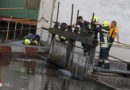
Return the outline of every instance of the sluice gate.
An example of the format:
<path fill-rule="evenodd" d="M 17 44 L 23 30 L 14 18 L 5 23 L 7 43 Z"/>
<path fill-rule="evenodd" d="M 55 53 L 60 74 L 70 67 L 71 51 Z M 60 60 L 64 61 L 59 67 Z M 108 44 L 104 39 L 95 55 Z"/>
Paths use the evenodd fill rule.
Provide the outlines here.
<path fill-rule="evenodd" d="M 108 70 L 100 68 L 99 68 L 96 66 L 97 60 L 95 56 L 96 50 L 97 45 L 98 47 L 98 41 L 95 41 L 94 38 L 94 33 L 93 29 L 88 32 L 86 36 L 82 36 L 79 34 L 79 30 L 78 27 L 74 28 L 74 29 L 71 27 L 72 23 L 72 17 L 71 15 L 71 20 L 70 25 L 67 26 L 66 30 L 63 30 L 61 26 L 62 23 L 59 23 L 58 20 L 58 15 L 59 9 L 58 9 L 56 22 L 55 23 L 54 28 L 49 28 L 43 27 L 43 29 L 48 30 L 52 37 L 51 38 L 50 50 L 49 52 L 48 61 L 53 63 L 61 67 L 71 71 L 74 77 L 79 79 L 81 80 L 85 79 L 89 77 L 92 79 L 95 79 L 99 81 L 100 82 L 104 82 L 110 85 L 110 86 L 114 86 L 120 88 L 130 88 L 128 84 L 124 83 L 126 84 L 122 83 L 125 82 L 130 82 L 130 80 L 124 77 L 121 76 L 124 75 L 128 75 L 130 74 L 128 70 L 123 71 L 123 70 L 114 66 L 119 66 L 116 64 L 112 64 L 112 67 Z M 79 43 L 84 42 L 90 45 L 90 54 L 89 56 L 85 56 L 83 53 L 83 48 L 76 45 L 77 41 Z M 59 36 L 63 36 L 67 38 L 67 41 L 63 42 L 60 40 Z M 116 81 L 119 81 L 122 80 L 123 82 L 117 83 Z M 73 4 L 72 6 L 72 13 L 73 15 Z M 94 13 L 92 17 L 93 19 L 94 15 Z M 113 63 L 113 61 L 110 62 Z M 122 62 L 117 62 L 120 63 Z M 78 12 L 79 14 L 79 11 Z M 77 15 L 78 17 L 78 14 Z M 120 77 L 120 80 L 119 79 Z"/>

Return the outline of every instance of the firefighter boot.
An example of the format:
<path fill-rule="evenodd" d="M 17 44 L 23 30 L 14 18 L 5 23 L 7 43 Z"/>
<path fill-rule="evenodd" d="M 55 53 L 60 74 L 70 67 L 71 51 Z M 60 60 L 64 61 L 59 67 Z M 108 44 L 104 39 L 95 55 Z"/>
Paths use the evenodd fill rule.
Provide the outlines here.
<path fill-rule="evenodd" d="M 98 61 L 98 67 L 102 67 L 104 62 L 102 61 L 104 60 L 100 59 Z"/>
<path fill-rule="evenodd" d="M 104 68 L 106 69 L 110 69 L 110 61 L 108 60 L 104 60 Z"/>
<path fill-rule="evenodd" d="M 87 56 L 90 54 L 88 52 L 84 52 L 84 55 Z"/>

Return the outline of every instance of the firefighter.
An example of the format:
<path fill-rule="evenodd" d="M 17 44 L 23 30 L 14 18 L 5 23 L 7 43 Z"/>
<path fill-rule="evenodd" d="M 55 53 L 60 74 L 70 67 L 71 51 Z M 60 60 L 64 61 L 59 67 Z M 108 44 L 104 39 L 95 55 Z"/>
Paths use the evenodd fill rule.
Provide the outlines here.
<path fill-rule="evenodd" d="M 77 19 L 77 24 L 80 25 L 80 35 L 84 37 L 85 36 L 86 36 L 91 29 L 92 27 L 90 22 L 84 20 L 82 16 L 79 16 Z M 85 56 L 89 55 L 90 51 L 90 46 L 86 43 L 81 42 L 82 45 L 84 49 L 84 54 Z M 93 22 L 98 22 L 98 18 L 96 16 L 93 18 Z M 93 35 L 95 36 L 94 38 L 96 38 L 96 37 L 97 34 Z M 71 25 L 74 27 L 76 24 Z M 93 26 L 96 27 L 96 25 Z"/>
<path fill-rule="evenodd" d="M 27 45 L 39 45 L 40 37 L 39 35 L 33 35 L 29 37 L 24 40 L 24 44 Z"/>
<path fill-rule="evenodd" d="M 77 25 L 79 25 L 80 27 L 80 35 L 82 36 L 86 36 L 88 33 L 89 29 L 88 28 L 90 23 L 84 20 L 82 16 L 79 16 L 77 19 L 77 23 L 76 21 Z M 81 42 L 82 45 L 84 49 L 84 55 L 87 56 L 88 55 L 90 50 L 89 51 L 90 47 L 87 43 L 85 43 Z M 76 24 L 74 24 L 71 26 L 75 27 L 76 25 Z"/>
<path fill-rule="evenodd" d="M 110 30 L 110 32 L 109 36 L 110 42 L 112 44 L 109 44 L 108 51 L 108 59 L 109 57 L 109 53 L 112 45 L 116 37 L 117 37 L 117 42 L 120 43 L 119 38 L 119 30 L 117 26 L 117 22 L 116 21 L 112 21 L 111 24 L 111 26 L 109 26 Z"/>
<path fill-rule="evenodd" d="M 110 67 L 110 63 L 108 59 L 108 54 L 109 40 L 109 33 L 110 31 L 109 26 L 109 22 L 108 21 L 104 21 L 101 25 L 101 27 L 97 27 L 96 29 L 100 34 L 100 43 L 101 41 L 100 46 L 100 53 L 98 62 L 98 66 L 100 67 L 104 67 L 105 69 L 109 69 Z"/>
<path fill-rule="evenodd" d="M 79 16 L 77 22 L 78 20 L 77 24 L 80 25 L 80 35 L 82 36 L 86 36 L 88 34 L 89 30 L 90 27 L 91 29 L 91 26 L 88 26 L 91 24 L 89 22 L 84 20 L 82 16 Z M 82 45 L 84 49 L 84 54 L 85 56 L 89 55 L 90 47 L 87 43 L 81 42 Z"/>
<path fill-rule="evenodd" d="M 98 41 L 98 32 L 99 31 L 95 30 L 97 26 L 98 25 L 94 24 L 93 28 L 94 30 L 94 40 L 97 41 Z M 93 21 L 93 23 L 99 23 L 97 22 L 99 21 L 97 16 L 94 16 Z"/>
<path fill-rule="evenodd" d="M 66 23 L 61 23 L 60 26 L 60 30 L 65 31 L 66 31 L 66 30 L 68 26 Z M 64 36 L 60 35 L 59 38 L 61 42 L 63 42 L 67 41 L 67 38 Z"/>

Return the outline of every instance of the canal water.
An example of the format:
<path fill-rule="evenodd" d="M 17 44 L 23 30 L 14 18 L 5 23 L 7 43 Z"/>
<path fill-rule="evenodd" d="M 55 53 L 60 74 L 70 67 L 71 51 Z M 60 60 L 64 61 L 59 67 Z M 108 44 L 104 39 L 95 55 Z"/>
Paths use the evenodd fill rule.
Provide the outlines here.
<path fill-rule="evenodd" d="M 58 68 L 50 64 L 45 61 L 40 59 L 23 58 L 3 57 L 5 58 L 0 57 L 0 90 L 113 90 L 108 87 L 104 85 L 98 83 L 92 80 L 85 81 L 81 81 L 74 79 L 71 73 L 71 72 L 68 71 L 63 69 Z"/>

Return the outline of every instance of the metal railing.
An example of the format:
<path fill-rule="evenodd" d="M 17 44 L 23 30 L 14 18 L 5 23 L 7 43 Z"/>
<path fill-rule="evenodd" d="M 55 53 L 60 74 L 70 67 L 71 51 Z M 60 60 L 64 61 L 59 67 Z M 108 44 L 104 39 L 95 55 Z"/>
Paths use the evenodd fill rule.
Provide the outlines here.
<path fill-rule="evenodd" d="M 11 20 L 6 21 L 8 22 L 8 23 L 7 27 L 0 27 L 0 34 L 2 41 L 2 42 L 6 42 L 10 40 L 13 40 L 11 41 L 16 40 L 23 39 L 23 37 L 27 35 L 27 33 L 35 32 L 37 28 L 31 27 L 33 26 L 35 26 L 30 23 L 29 25 L 27 24 L 22 23 L 24 22 L 20 23 L 16 22 L 18 21 L 13 21 L 13 23 L 15 23 L 14 27 L 11 26 L 11 22 L 12 24 Z M 26 26 L 27 27 L 24 26 L 25 24 Z M 19 24 L 21 25 L 18 25 Z"/>

